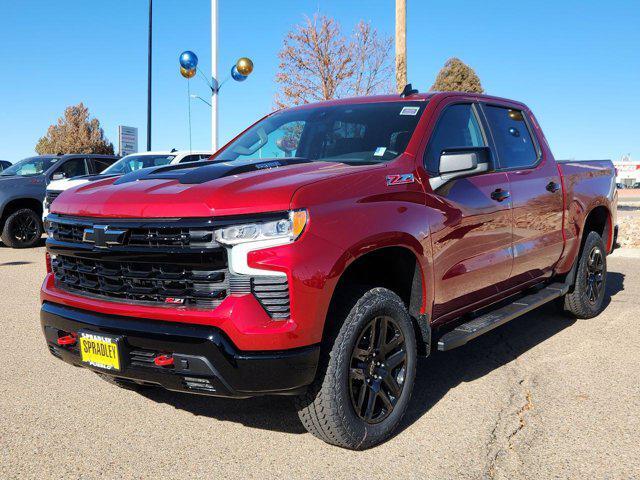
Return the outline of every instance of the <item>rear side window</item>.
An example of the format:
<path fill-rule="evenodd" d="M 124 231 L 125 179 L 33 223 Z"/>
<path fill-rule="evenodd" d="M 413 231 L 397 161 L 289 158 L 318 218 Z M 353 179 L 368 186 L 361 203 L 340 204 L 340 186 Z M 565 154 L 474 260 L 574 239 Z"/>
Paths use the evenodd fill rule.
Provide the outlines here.
<path fill-rule="evenodd" d="M 501 167 L 506 168 L 520 168 L 531 167 L 537 162 L 538 156 L 528 127 L 522 111 L 494 106 L 485 106 L 485 110 L 488 122 L 493 134 Z"/>
<path fill-rule="evenodd" d="M 114 163 L 116 159 L 93 159 L 95 165 L 95 169 L 98 174 L 107 168 L 112 164 Z"/>
<path fill-rule="evenodd" d="M 481 147 L 486 146 L 479 123 L 471 104 L 457 104 L 447 107 L 439 119 L 426 152 L 425 164 L 428 171 L 435 173 L 439 172 L 439 163 L 441 152 L 446 149 L 458 147 Z"/>
<path fill-rule="evenodd" d="M 189 155 L 185 157 L 178 163 L 188 163 L 200 160 L 200 155 Z"/>

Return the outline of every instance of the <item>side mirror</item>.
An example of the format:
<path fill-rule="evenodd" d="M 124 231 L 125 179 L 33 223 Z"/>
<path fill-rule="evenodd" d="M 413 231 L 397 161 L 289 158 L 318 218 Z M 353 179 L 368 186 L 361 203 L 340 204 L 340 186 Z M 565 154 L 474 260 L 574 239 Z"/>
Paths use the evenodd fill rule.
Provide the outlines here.
<path fill-rule="evenodd" d="M 488 147 L 456 147 L 442 150 L 439 165 L 439 176 L 430 179 L 430 184 L 434 190 L 455 178 L 468 176 L 489 171 L 490 157 L 490 151 Z"/>
<path fill-rule="evenodd" d="M 66 175 L 62 172 L 56 172 L 58 173 L 54 173 L 51 178 L 53 181 L 62 180 L 66 178 Z"/>

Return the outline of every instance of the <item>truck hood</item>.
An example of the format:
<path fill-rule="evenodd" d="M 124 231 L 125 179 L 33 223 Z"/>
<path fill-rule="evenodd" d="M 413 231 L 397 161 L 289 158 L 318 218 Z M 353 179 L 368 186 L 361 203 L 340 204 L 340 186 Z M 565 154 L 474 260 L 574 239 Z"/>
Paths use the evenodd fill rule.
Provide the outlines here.
<path fill-rule="evenodd" d="M 235 162 L 184 164 L 142 170 L 117 178 L 111 178 L 85 184 L 63 192 L 53 204 L 52 212 L 67 215 L 120 218 L 169 218 L 202 217 L 248 214 L 288 210 L 295 191 L 302 186 L 339 175 L 349 175 L 381 166 L 377 165 L 355 166 L 332 162 L 311 162 L 301 159 L 281 159 L 265 159 L 242 164 Z"/>

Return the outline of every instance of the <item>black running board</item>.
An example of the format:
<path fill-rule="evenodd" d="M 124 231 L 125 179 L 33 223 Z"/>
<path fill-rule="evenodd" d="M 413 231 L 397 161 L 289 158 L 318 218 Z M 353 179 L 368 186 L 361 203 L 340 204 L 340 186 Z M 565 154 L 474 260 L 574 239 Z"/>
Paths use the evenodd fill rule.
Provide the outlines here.
<path fill-rule="evenodd" d="M 471 340 L 524 314 L 567 293 L 569 286 L 564 283 L 555 283 L 524 297 L 519 298 L 512 303 L 482 315 L 459 326 L 453 330 L 443 335 L 438 342 L 438 350 L 445 351 L 462 346 Z"/>

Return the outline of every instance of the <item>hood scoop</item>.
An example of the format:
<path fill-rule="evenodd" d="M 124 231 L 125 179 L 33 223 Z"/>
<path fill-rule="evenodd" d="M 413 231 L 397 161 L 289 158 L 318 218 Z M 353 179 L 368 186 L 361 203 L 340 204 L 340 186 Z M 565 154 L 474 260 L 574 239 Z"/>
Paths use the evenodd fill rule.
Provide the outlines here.
<path fill-rule="evenodd" d="M 261 159 L 247 163 L 235 161 L 223 162 L 205 161 L 142 169 L 123 176 L 114 182 L 115 186 L 136 181 L 161 179 L 168 180 L 177 180 L 182 184 L 199 184 L 225 177 L 264 170 L 268 170 L 305 163 L 310 163 L 310 160 L 292 157 L 288 158 Z"/>

